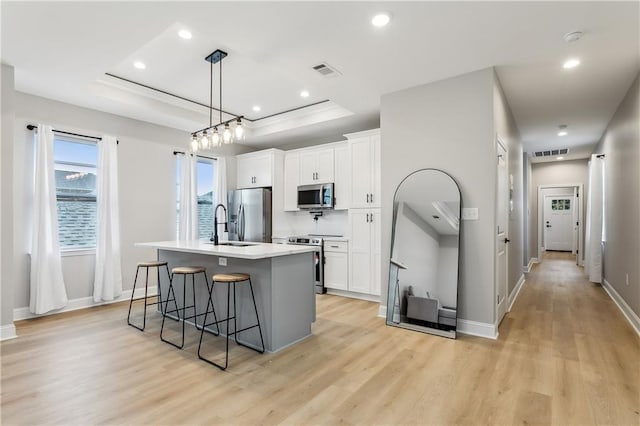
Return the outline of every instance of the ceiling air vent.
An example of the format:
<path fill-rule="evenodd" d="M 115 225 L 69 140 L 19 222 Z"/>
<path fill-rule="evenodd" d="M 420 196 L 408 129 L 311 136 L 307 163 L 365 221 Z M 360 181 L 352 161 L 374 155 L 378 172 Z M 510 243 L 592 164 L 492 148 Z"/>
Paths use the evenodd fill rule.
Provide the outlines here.
<path fill-rule="evenodd" d="M 568 148 L 564 148 L 562 149 L 555 149 L 551 150 L 539 151 L 534 152 L 534 157 L 544 157 L 562 155 L 568 154 L 569 150 Z"/>
<path fill-rule="evenodd" d="M 326 78 L 332 78 L 340 76 L 341 74 L 340 72 L 326 63 L 322 63 L 312 67 L 314 70 Z"/>

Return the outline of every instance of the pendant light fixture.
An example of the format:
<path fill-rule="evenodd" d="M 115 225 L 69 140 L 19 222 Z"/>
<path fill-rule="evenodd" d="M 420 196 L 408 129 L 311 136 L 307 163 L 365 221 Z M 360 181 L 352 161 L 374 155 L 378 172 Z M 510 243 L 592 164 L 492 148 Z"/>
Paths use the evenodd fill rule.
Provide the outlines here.
<path fill-rule="evenodd" d="M 242 119 L 245 116 L 236 116 L 223 122 L 222 85 L 222 61 L 228 54 L 218 48 L 204 59 L 210 63 L 210 91 L 209 114 L 209 126 L 205 128 L 192 133 L 191 136 L 190 148 L 194 153 L 200 149 L 208 149 L 218 147 L 224 144 L 230 144 L 244 139 L 245 134 L 245 130 L 242 124 Z M 219 63 L 219 122 L 213 125 L 213 65 Z M 234 122 L 234 129 L 229 125 Z"/>

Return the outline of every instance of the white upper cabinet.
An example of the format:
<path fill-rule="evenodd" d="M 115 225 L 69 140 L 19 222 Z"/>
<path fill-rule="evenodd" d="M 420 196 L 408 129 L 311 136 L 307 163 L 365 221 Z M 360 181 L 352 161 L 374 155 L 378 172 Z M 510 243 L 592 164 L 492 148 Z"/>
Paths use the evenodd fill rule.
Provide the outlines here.
<path fill-rule="evenodd" d="M 351 194 L 351 208 L 367 208 L 380 207 L 380 139 L 379 130 L 347 135 L 349 139 L 349 143 L 351 163 L 350 180 Z"/>
<path fill-rule="evenodd" d="M 348 142 L 344 142 L 334 147 L 334 191 L 335 203 L 334 208 L 337 210 L 344 210 L 349 208 L 350 204 L 350 169 L 351 165 L 350 163 Z"/>
<path fill-rule="evenodd" d="M 300 185 L 314 184 L 319 183 L 329 183 L 334 181 L 334 148 L 325 148 L 321 149 L 300 150 L 299 171 L 299 181 Z"/>
<path fill-rule="evenodd" d="M 273 187 L 273 180 L 276 150 L 270 149 L 268 150 L 260 151 L 253 153 L 244 154 L 236 156 L 237 162 L 237 189 L 247 188 L 268 187 Z"/>
<path fill-rule="evenodd" d="M 284 164 L 284 211 L 295 211 L 299 210 L 297 206 L 297 189 L 300 172 L 300 154 L 297 152 L 285 153 Z"/>

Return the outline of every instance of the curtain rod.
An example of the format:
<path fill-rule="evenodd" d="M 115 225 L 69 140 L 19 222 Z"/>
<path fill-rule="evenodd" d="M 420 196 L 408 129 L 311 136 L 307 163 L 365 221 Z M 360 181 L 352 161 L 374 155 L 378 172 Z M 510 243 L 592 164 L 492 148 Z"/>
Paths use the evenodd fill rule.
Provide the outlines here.
<path fill-rule="evenodd" d="M 605 158 L 605 154 L 600 154 L 595 156 L 598 158 Z"/>
<path fill-rule="evenodd" d="M 217 158 L 213 157 L 209 157 L 201 155 L 197 155 L 196 153 L 196 157 L 204 158 L 212 160 L 216 160 L 217 162 Z M 185 155 L 188 154 L 182 151 L 173 151 L 173 155 L 177 155 L 180 154 Z M 192 153 L 191 155 L 193 155 Z"/>
<path fill-rule="evenodd" d="M 100 137 L 93 136 L 75 133 L 59 130 L 53 129 L 53 132 L 61 134 L 86 138 L 97 140 L 102 140 L 102 138 Z M 38 128 L 36 125 L 28 124 L 26 127 L 27 129 L 32 131 Z M 116 143 L 119 144 L 119 142 L 117 139 Z"/>

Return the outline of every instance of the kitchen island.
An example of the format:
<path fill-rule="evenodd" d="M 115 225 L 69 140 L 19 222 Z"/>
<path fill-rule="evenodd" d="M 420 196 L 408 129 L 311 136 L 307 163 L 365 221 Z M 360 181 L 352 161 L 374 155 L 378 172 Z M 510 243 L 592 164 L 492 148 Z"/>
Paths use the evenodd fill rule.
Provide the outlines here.
<path fill-rule="evenodd" d="M 315 320 L 315 295 L 313 275 L 314 247 L 264 243 L 222 242 L 216 246 L 206 241 L 194 240 L 190 241 L 172 241 L 137 243 L 136 246 L 156 248 L 158 260 L 167 261 L 170 269 L 177 266 L 204 266 L 209 280 L 216 273 L 244 272 L 251 275 L 256 301 L 264 338 L 265 349 L 269 352 L 275 352 L 293 344 L 311 335 L 311 325 Z M 239 284 L 237 290 L 238 329 L 254 324 L 255 318 L 249 285 Z M 217 284 L 213 294 L 216 313 L 221 317 L 226 311 L 227 296 L 225 284 Z M 200 275 L 196 280 L 196 305 L 199 313 L 205 313 L 208 296 L 206 287 Z M 260 338 L 257 328 L 238 334 L 238 340 L 251 347 L 260 347 Z M 178 277 L 174 283 L 179 307 L 182 303 L 182 277 Z M 163 301 L 168 293 L 168 281 L 160 279 Z M 190 279 L 187 288 L 187 301 L 192 300 Z M 203 323 L 200 317 L 197 324 Z M 210 323 L 213 318 L 206 318 Z"/>

